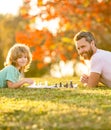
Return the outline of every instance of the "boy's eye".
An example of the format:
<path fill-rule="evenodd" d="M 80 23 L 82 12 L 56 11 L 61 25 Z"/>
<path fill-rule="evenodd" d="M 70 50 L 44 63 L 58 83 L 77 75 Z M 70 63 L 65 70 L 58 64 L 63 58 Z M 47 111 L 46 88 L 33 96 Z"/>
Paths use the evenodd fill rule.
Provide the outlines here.
<path fill-rule="evenodd" d="M 27 58 L 27 56 L 22 56 L 25 58 Z"/>
<path fill-rule="evenodd" d="M 18 56 L 18 58 L 27 58 L 27 56 Z"/>

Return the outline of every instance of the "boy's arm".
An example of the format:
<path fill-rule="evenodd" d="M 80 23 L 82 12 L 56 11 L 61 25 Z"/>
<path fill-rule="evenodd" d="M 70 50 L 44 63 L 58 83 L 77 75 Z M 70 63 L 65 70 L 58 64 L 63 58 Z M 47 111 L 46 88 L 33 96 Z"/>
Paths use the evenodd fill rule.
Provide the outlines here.
<path fill-rule="evenodd" d="M 35 82 L 31 79 L 29 78 L 25 78 L 17 82 L 12 82 L 8 80 L 7 81 L 7 86 L 10 88 L 18 88 L 22 86 L 22 85 L 26 83 L 30 84 L 30 85 L 34 83 Z"/>

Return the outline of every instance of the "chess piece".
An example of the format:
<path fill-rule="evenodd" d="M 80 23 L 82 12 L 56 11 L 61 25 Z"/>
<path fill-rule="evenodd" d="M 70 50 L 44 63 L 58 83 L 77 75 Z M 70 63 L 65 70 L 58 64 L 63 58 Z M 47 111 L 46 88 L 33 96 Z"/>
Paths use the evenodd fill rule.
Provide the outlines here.
<path fill-rule="evenodd" d="M 38 86 L 41 86 L 43 84 L 40 82 L 39 81 Z"/>
<path fill-rule="evenodd" d="M 60 82 L 59 87 L 62 87 L 62 82 Z"/>
<path fill-rule="evenodd" d="M 68 84 L 67 82 L 64 86 L 64 87 L 68 88 Z"/>
<path fill-rule="evenodd" d="M 57 87 L 57 83 L 56 82 L 55 87 Z"/>
<path fill-rule="evenodd" d="M 48 82 L 46 80 L 44 84 L 46 86 L 48 86 Z"/>
<path fill-rule="evenodd" d="M 71 80 L 70 83 L 70 88 L 73 88 L 73 84 Z"/>
<path fill-rule="evenodd" d="M 78 84 L 73 84 L 73 88 L 77 88 L 78 86 Z"/>

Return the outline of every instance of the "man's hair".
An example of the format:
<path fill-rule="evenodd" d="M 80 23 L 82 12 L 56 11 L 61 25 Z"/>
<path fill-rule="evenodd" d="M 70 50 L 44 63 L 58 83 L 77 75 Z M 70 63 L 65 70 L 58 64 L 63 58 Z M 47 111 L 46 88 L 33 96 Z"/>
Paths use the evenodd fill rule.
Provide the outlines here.
<path fill-rule="evenodd" d="M 92 33 L 88 31 L 81 31 L 75 35 L 74 38 L 74 42 L 75 42 L 83 38 L 85 38 L 87 42 L 91 43 L 92 41 L 96 42 L 95 38 L 93 34 L 94 33 Z"/>

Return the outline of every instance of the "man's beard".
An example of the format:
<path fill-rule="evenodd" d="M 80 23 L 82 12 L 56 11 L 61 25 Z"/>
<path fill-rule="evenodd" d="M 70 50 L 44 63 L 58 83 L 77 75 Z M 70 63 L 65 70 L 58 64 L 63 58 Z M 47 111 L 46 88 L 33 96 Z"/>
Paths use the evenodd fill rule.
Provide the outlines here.
<path fill-rule="evenodd" d="M 90 60 L 90 59 L 93 54 L 93 50 L 90 48 L 90 50 L 82 53 L 81 55 L 84 59 L 89 60 Z"/>

